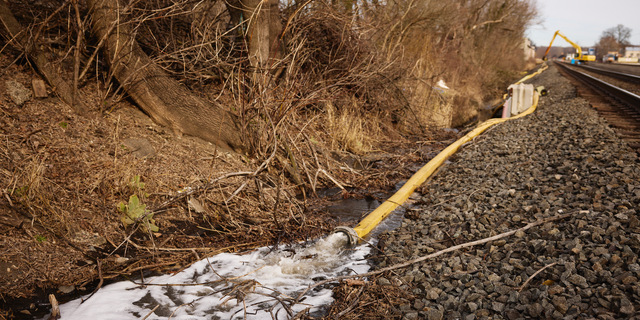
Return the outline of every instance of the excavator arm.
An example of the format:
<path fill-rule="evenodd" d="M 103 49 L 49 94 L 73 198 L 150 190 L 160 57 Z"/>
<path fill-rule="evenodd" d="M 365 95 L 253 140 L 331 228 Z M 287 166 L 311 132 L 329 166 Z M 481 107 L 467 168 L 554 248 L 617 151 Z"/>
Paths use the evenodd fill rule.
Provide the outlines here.
<path fill-rule="evenodd" d="M 582 50 L 581 47 L 569 39 L 565 36 L 559 31 L 559 30 L 555 32 L 550 44 L 547 49 L 543 57 L 543 61 L 548 59 L 546 57 L 554 41 L 556 36 L 558 35 L 561 37 L 573 46 L 577 51 L 578 55 L 577 59 L 579 60 L 583 60 Z"/>

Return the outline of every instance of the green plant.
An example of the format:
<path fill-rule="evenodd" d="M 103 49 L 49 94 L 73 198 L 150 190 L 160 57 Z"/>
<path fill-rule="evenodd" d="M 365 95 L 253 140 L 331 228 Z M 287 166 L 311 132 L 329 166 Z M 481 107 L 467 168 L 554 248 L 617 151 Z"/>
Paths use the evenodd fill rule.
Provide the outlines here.
<path fill-rule="evenodd" d="M 29 187 L 30 186 L 26 185 L 19 188 L 15 189 L 15 194 L 18 196 L 26 196 L 28 192 Z"/>
<path fill-rule="evenodd" d="M 135 175 L 131 180 L 130 182 L 130 186 L 135 189 L 144 189 L 146 183 L 140 182 L 140 177 L 139 175 Z"/>
<path fill-rule="evenodd" d="M 145 183 L 140 181 L 140 176 L 138 175 L 134 175 L 136 176 L 132 177 L 129 183 L 129 189 L 130 187 L 132 193 L 140 195 L 141 198 L 145 198 L 149 196 L 146 192 L 142 191 L 145 187 Z"/>
<path fill-rule="evenodd" d="M 137 195 L 131 195 L 128 204 L 119 203 L 119 210 L 123 213 L 123 217 L 121 219 L 125 227 L 138 223 L 141 223 L 141 226 L 145 232 L 149 231 L 156 232 L 160 229 L 155 225 L 155 221 L 153 218 L 153 213 L 146 210 L 146 204 L 141 204 Z"/>
<path fill-rule="evenodd" d="M 60 122 L 59 125 L 64 129 L 66 129 L 68 127 L 68 123 L 64 122 Z"/>
<path fill-rule="evenodd" d="M 40 242 L 41 243 L 46 241 L 46 237 L 45 237 L 41 235 L 36 235 L 38 236 L 35 236 L 36 241 Z"/>

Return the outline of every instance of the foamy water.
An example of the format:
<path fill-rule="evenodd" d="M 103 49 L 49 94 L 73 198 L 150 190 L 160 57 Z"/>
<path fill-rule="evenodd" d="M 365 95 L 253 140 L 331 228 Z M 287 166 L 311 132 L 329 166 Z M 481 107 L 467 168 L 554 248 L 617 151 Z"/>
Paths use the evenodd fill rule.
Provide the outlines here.
<path fill-rule="evenodd" d="M 298 312 L 310 307 L 310 312 L 318 312 L 333 301 L 331 289 L 320 286 L 312 290 L 297 304 L 292 303 L 303 290 L 319 281 L 343 275 L 368 272 L 369 266 L 364 258 L 370 248 L 364 245 L 351 249 L 345 249 L 346 235 L 336 232 L 308 247 L 297 246 L 289 247 L 281 246 L 276 250 L 267 247 L 261 248 L 247 254 L 220 254 L 197 262 L 180 273 L 144 279 L 146 284 L 155 284 L 142 286 L 126 281 L 111 284 L 102 288 L 92 297 L 82 304 L 80 299 L 60 305 L 61 320 L 139 319 L 156 310 L 146 319 L 245 319 L 289 319 Z"/>

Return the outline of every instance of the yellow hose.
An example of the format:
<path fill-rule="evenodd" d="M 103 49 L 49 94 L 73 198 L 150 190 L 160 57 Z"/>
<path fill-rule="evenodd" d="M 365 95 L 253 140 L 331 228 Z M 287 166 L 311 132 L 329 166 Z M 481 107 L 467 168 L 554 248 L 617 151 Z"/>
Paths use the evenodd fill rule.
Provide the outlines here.
<path fill-rule="evenodd" d="M 460 147 L 482 133 L 493 125 L 513 119 L 521 118 L 534 112 L 537 107 L 539 96 L 536 91 L 533 99 L 533 103 L 531 107 L 519 115 L 509 118 L 496 118 L 485 121 L 476 128 L 446 148 L 424 166 L 409 179 L 396 193 L 363 219 L 353 230 L 357 233 L 358 237 L 363 238 L 395 209 L 407 200 L 417 187 L 424 183 L 429 176 L 450 156 L 456 152 Z M 527 80 L 548 68 L 545 64 L 542 68 L 535 73 L 528 75 L 515 83 L 517 84 Z"/>

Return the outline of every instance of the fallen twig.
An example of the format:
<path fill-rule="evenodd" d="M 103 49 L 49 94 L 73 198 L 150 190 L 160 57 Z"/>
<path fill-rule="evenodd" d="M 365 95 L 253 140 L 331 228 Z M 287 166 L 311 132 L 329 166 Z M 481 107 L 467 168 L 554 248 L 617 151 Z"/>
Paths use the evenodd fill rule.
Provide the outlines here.
<path fill-rule="evenodd" d="M 546 269 L 557 264 L 557 262 L 555 262 L 545 266 L 536 272 L 528 278 L 525 282 L 520 288 L 518 292 L 521 292 L 532 279 L 540 273 Z"/>
<path fill-rule="evenodd" d="M 366 286 L 364 285 L 362 285 L 362 286 L 358 291 L 355 298 L 346 309 L 334 316 L 334 319 L 339 319 L 343 316 L 349 312 L 354 309 L 359 301 L 360 297 L 364 290 Z"/>
<path fill-rule="evenodd" d="M 345 190 L 345 188 L 335 179 L 327 173 L 327 171 L 321 168 L 319 168 L 318 171 L 323 173 L 326 176 L 340 188 L 340 189 Z"/>
<path fill-rule="evenodd" d="M 276 131 L 276 128 L 274 127 L 270 117 L 269 118 L 270 122 L 273 128 L 274 141 L 273 150 L 272 154 L 250 175 L 254 177 L 260 172 L 268 166 L 268 165 L 271 161 L 276 155 L 278 147 Z M 247 179 L 239 188 L 234 191 L 234 192 L 229 198 L 224 201 L 228 202 L 235 197 L 238 193 L 244 189 L 248 183 L 249 183 L 250 179 Z"/>
<path fill-rule="evenodd" d="M 100 289 L 103 284 L 104 280 L 102 274 L 101 263 L 100 259 L 96 259 L 96 261 L 98 269 L 99 282 L 98 286 L 94 289 L 90 296 L 85 299 L 83 299 L 81 300 L 81 304 L 85 302 L 89 299 Z"/>
<path fill-rule="evenodd" d="M 159 304 L 157 305 L 155 305 L 157 306 L 153 308 L 146 316 L 141 319 L 142 320 L 143 320 L 147 319 L 150 315 L 154 313 L 156 309 L 161 305 Z"/>
<path fill-rule="evenodd" d="M 235 176 L 255 175 L 254 172 L 249 172 L 243 171 L 245 172 L 236 172 L 228 173 L 218 177 L 204 185 L 196 188 L 192 190 L 186 192 L 180 193 L 180 195 L 174 197 L 162 203 L 149 212 L 155 213 L 172 203 L 199 192 L 203 192 L 213 187 L 214 183 L 227 178 Z"/>

